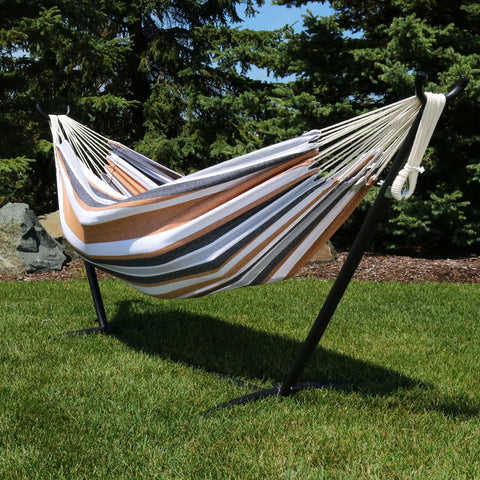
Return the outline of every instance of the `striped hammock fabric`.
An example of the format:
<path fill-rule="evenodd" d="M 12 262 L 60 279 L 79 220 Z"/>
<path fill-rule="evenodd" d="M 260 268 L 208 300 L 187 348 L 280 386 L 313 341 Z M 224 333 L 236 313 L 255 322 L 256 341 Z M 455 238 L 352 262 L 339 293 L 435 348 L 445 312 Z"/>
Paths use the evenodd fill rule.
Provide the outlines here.
<path fill-rule="evenodd" d="M 294 275 L 332 235 L 361 201 L 400 146 L 421 107 L 421 103 L 415 96 L 327 128 L 314 131 L 183 177 L 126 147 L 102 136 L 66 116 L 50 116 L 56 160 L 58 195 L 62 228 L 67 241 L 88 261 L 100 269 L 118 277 L 146 294 L 166 298 L 199 296 L 237 287 L 274 282 Z"/>

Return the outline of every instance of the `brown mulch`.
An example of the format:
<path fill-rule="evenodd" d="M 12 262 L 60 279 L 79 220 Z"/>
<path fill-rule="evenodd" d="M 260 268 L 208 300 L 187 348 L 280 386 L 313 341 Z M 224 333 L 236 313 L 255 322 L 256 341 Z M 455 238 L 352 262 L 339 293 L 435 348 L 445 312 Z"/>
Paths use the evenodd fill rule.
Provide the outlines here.
<path fill-rule="evenodd" d="M 357 280 L 384 281 L 416 282 L 480 283 L 480 256 L 471 256 L 462 258 L 432 259 L 403 256 L 366 254 L 353 277 Z M 25 281 L 43 281 L 47 280 L 60 281 L 82 278 L 86 278 L 82 260 L 75 260 L 64 267 L 62 271 L 32 274 L 0 274 L 0 282 L 16 280 Z M 300 271 L 299 276 L 331 280 L 335 279 L 346 257 L 347 253 L 339 253 L 336 261 L 317 264 L 312 263 L 306 266 Z M 109 276 L 102 272 L 98 272 L 98 278 L 106 278 Z"/>
<path fill-rule="evenodd" d="M 81 279 L 86 278 L 86 274 L 83 260 L 77 259 L 64 266 L 61 271 L 55 271 L 39 273 L 34 273 L 30 274 L 26 273 L 20 274 L 4 273 L 0 273 L 0 282 L 11 281 L 17 280 L 18 281 L 24 281 L 28 282 L 33 281 L 64 281 L 74 279 Z M 98 279 L 109 278 L 109 275 L 103 272 L 97 270 Z"/>
<path fill-rule="evenodd" d="M 462 283 L 480 283 L 480 257 L 474 256 L 459 258 L 436 259 L 428 258 L 420 258 L 405 256 L 386 255 L 366 254 L 360 263 L 353 278 L 357 280 L 409 282 L 439 282 Z M 339 253 L 336 261 L 322 264 L 309 264 L 300 271 L 300 276 L 311 276 L 323 279 L 334 280 L 337 276 L 348 253 Z"/>

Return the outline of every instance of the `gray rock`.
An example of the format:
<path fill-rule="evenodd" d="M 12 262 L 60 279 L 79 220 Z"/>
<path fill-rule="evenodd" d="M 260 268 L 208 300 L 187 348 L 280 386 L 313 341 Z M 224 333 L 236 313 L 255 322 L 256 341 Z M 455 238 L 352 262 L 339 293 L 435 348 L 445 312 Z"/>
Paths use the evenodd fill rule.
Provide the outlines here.
<path fill-rule="evenodd" d="M 76 251 L 70 246 L 64 237 L 61 225 L 60 213 L 57 209 L 57 211 L 42 215 L 37 217 L 40 223 L 45 229 L 49 235 L 61 245 L 63 253 L 67 257 L 67 261 L 71 261 L 80 257 Z"/>
<path fill-rule="evenodd" d="M 19 273 L 28 273 L 60 270 L 67 259 L 63 253 L 61 245 L 50 236 L 42 226 L 33 212 L 26 203 L 8 203 L 0 209 L 0 237 L 1 241 L 0 254 L 0 272 Z"/>
<path fill-rule="evenodd" d="M 16 222 L 10 222 L 6 224 L 0 224 L 0 273 L 23 273 L 27 271 L 28 267 L 24 260 L 17 251 L 18 240 L 22 235 L 20 225 Z"/>

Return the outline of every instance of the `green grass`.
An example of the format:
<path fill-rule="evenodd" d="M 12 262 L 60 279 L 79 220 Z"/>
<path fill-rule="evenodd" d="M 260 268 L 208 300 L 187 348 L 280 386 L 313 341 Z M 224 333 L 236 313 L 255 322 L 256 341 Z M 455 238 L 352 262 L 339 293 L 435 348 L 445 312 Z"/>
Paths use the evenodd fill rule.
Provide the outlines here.
<path fill-rule="evenodd" d="M 263 287 L 243 289 L 194 300 L 156 300 L 142 295 L 116 280 L 101 281 L 107 313 L 112 323 L 139 322 L 139 328 L 122 331 L 117 337 L 98 335 L 76 337 L 58 336 L 64 332 L 91 326 L 94 318 L 87 282 L 0 283 L 0 478 L 5 479 L 338 479 L 480 479 L 480 404 L 479 339 L 480 285 L 368 283 L 352 282 L 302 380 L 339 382 L 337 387 L 304 391 L 289 399 L 276 397 L 203 415 L 199 413 L 249 391 L 230 381 L 207 373 L 213 371 L 268 387 L 282 381 L 331 284 L 306 278 Z"/>

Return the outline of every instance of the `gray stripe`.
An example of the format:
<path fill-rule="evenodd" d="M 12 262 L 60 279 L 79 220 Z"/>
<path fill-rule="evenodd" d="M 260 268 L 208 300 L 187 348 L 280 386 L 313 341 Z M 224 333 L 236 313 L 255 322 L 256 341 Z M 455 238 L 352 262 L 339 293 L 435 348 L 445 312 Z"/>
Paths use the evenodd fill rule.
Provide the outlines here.
<path fill-rule="evenodd" d="M 275 248 L 271 250 L 268 254 L 261 258 L 247 271 L 240 274 L 234 278 L 206 292 L 201 294 L 201 296 L 207 295 L 223 289 L 235 286 L 243 286 L 242 279 L 254 269 L 265 263 L 258 275 L 253 280 L 248 282 L 249 286 L 261 284 L 272 272 L 290 253 L 295 248 L 309 235 L 318 224 L 329 212 L 331 207 L 336 204 L 348 193 L 350 186 L 341 184 L 327 194 L 318 205 L 311 210 L 300 223 L 296 225 L 295 230 L 290 232 L 279 240 Z"/>
<path fill-rule="evenodd" d="M 225 173 L 206 178 L 189 181 L 184 181 L 185 176 L 178 182 L 172 182 L 150 190 L 116 202 L 118 204 L 128 203 L 135 200 L 140 200 L 173 196 L 191 192 L 226 183 L 239 178 L 266 170 L 291 160 L 311 151 L 312 153 L 317 150 L 310 144 L 305 144 L 305 150 L 288 155 L 281 156 L 270 160 L 247 166 L 246 168 L 236 170 L 232 172 Z M 65 158 L 62 154 L 72 186 L 83 202 L 90 207 L 106 207 L 102 203 L 96 202 L 76 178 L 69 166 Z"/>
<path fill-rule="evenodd" d="M 300 202 L 318 188 L 318 183 L 302 195 L 290 202 L 279 212 L 221 255 L 208 262 L 203 262 L 189 267 L 152 276 L 130 275 L 115 273 L 118 277 L 131 282 L 141 284 L 151 284 L 167 282 L 198 274 L 204 274 L 219 268 L 245 246 L 249 244 L 271 225 L 289 214 L 293 203 Z M 275 258 L 271 260 L 254 282 L 259 284 L 261 275 L 266 276 L 290 250 L 298 238 L 304 238 L 327 213 L 332 203 L 336 203 L 348 190 L 348 185 L 342 185 L 337 187 L 324 198 L 330 197 L 327 202 L 322 201 L 296 226 L 294 238 L 288 234 L 277 244 L 276 253 L 278 247 L 288 242 L 279 254 L 275 254 Z M 187 249 L 188 254 L 222 236 L 218 229 L 196 241 L 169 253 L 167 257 L 177 258 L 186 253 L 180 250 Z M 248 212 L 234 220 L 237 225 L 226 224 L 221 230 L 228 231 L 237 226 L 254 214 L 267 206 L 272 202 L 266 202 L 257 207 L 255 212 Z M 163 260 L 161 263 L 147 259 L 142 259 L 142 263 L 146 266 L 160 266 L 167 261 L 160 256 L 157 260 Z M 243 272 L 238 278 L 229 281 L 225 285 L 238 281 L 247 272 Z M 256 262 L 265 262 L 265 255 Z M 137 262 L 131 266 L 141 266 Z M 256 267 L 255 263 L 249 270 Z M 301 233 L 297 233 L 298 227 Z M 203 281 L 200 277 L 199 282 Z M 270 257 L 271 253 L 266 255 Z M 223 287 L 215 287 L 218 289 Z"/>
<path fill-rule="evenodd" d="M 252 208 L 243 214 L 238 216 L 226 223 L 191 242 L 189 242 L 166 253 L 161 255 L 137 259 L 114 259 L 96 260 L 104 264 L 131 267 L 147 267 L 160 266 L 181 257 L 191 253 L 208 245 L 227 233 L 237 228 L 252 216 L 260 212 L 309 179 L 304 179 L 291 186 L 270 199 Z M 297 197 L 294 201 L 298 202 L 319 186 L 319 182 L 301 197 Z M 277 215 L 278 219 L 291 209 L 290 202 Z M 276 220 L 276 216 L 269 221 L 263 224 L 258 228 L 263 230 Z M 237 252 L 245 243 L 238 242 L 235 247 Z M 260 231 L 256 234 L 251 237 L 253 238 L 262 232 Z"/>

